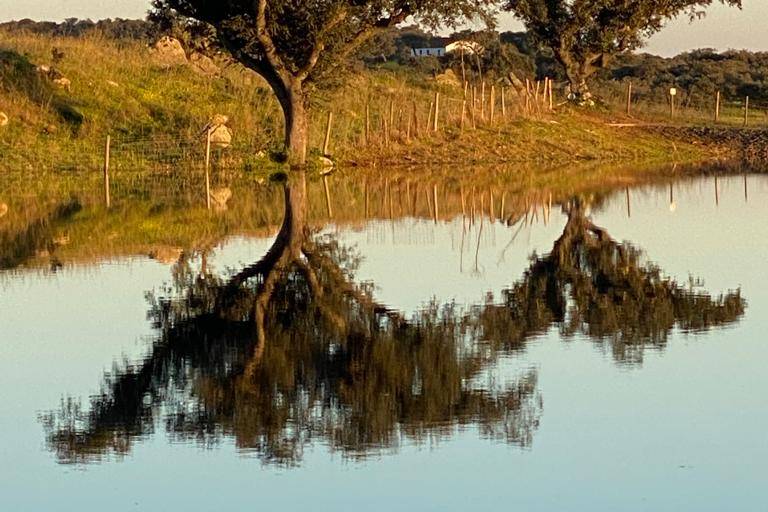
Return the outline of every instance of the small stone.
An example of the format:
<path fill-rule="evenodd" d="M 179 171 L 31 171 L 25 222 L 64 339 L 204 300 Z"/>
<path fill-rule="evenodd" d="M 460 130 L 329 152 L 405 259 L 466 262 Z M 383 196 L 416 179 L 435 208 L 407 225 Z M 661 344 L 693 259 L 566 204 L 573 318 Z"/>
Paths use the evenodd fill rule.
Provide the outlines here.
<path fill-rule="evenodd" d="M 0 127 L 4 127 L 8 125 L 9 123 L 9 119 L 8 115 L 1 111 L 0 112 Z"/>
<path fill-rule="evenodd" d="M 163 246 L 152 249 L 147 256 L 153 260 L 169 265 L 176 263 L 180 258 L 183 252 L 183 249 L 176 247 Z"/>
<path fill-rule="evenodd" d="M 52 82 L 59 87 L 67 91 L 71 91 L 71 82 L 68 78 L 64 77 L 60 77 L 53 80 Z"/>
<path fill-rule="evenodd" d="M 9 208 L 7 204 L 5 203 L 0 203 L 0 218 L 1 218 L 7 215 L 9 210 Z"/>

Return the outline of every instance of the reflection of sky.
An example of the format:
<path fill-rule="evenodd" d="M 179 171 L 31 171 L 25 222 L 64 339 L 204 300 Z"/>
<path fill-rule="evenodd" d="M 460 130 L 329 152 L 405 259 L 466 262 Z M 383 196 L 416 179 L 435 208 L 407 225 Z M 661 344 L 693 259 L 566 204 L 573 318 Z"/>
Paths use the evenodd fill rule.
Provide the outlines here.
<path fill-rule="evenodd" d="M 714 206 L 714 182 L 709 178 L 674 188 L 676 211 L 670 213 L 667 188 L 631 192 L 632 219 L 626 219 L 626 197 L 620 192 L 593 216 L 596 223 L 607 228 L 615 238 L 634 241 L 667 273 L 686 280 L 689 271 L 716 292 L 741 285 L 750 307 L 740 325 L 703 336 L 673 336 L 663 353 L 647 351 L 642 369 L 618 367 L 589 340 L 558 343 L 556 333 L 532 343 L 514 367 L 536 366 L 544 405 L 542 421 L 531 448 L 523 450 L 482 440 L 472 428 L 430 448 L 406 446 L 396 455 L 386 455 L 363 462 L 345 462 L 319 445 L 307 451 L 302 467 L 291 471 L 266 468 L 253 459 L 236 456 L 233 443 L 209 450 L 168 442 L 162 432 L 137 445 L 127 460 L 79 469 L 57 465 L 43 446 L 43 433 L 35 414 L 55 407 L 63 394 L 78 396 L 97 391 L 102 372 L 121 354 L 135 357 L 145 349 L 148 334 L 144 293 L 169 279 L 168 267 L 142 259 L 84 269 L 67 269 L 55 276 L 23 275 L 6 278 L 0 286 L 0 506 L 1 510 L 213 510 L 251 506 L 296 511 L 311 504 L 320 510 L 466 510 L 472 508 L 518 508 L 522 510 L 762 510 L 765 502 L 764 477 L 768 469 L 768 407 L 764 341 L 766 300 L 765 243 L 768 233 L 768 180 L 752 177 L 749 203 L 744 202 L 741 177 L 721 180 L 720 206 Z M 408 220 L 393 226 L 383 221 L 359 233 L 341 232 L 342 240 L 356 244 L 365 257 L 359 276 L 376 282 L 381 300 L 410 311 L 431 298 L 477 301 L 489 290 L 496 291 L 520 278 L 531 250 L 548 251 L 564 220 L 553 214 L 553 226 L 537 225 L 520 233 L 500 265 L 498 256 L 512 236 L 511 229 L 485 223 L 480 252 L 481 275 L 473 275 L 475 247 L 467 250 L 464 273 L 459 273 L 461 222 L 436 227 L 424 221 L 407 230 Z M 257 259 L 269 242 L 235 240 L 214 258 L 218 269 Z"/>

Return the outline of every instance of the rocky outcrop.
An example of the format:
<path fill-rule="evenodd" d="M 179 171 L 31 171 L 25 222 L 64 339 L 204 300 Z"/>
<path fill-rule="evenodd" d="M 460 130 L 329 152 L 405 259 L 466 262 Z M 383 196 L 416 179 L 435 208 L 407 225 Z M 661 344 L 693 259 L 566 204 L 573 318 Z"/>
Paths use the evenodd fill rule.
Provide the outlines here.
<path fill-rule="evenodd" d="M 186 53 L 182 44 L 179 40 L 169 36 L 165 36 L 161 38 L 151 47 L 150 52 L 157 63 L 166 68 L 174 67 L 187 64 L 188 61 Z"/>
<path fill-rule="evenodd" d="M 216 76 L 220 74 L 221 70 L 214 60 L 204 54 L 197 52 L 193 52 L 189 58 L 189 63 L 194 71 L 207 76 Z"/>

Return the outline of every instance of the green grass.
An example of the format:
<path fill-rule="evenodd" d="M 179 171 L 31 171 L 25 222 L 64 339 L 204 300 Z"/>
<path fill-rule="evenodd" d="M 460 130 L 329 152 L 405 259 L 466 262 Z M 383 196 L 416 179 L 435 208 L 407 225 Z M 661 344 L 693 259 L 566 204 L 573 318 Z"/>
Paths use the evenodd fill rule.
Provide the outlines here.
<path fill-rule="evenodd" d="M 221 77 L 202 76 L 187 66 L 164 68 L 141 44 L 111 40 L 95 35 L 77 39 L 4 32 L 0 34 L 0 109 L 8 114 L 12 122 L 0 131 L 0 170 L 36 174 L 45 171 L 99 170 L 106 134 L 112 135 L 112 165 L 123 172 L 146 171 L 183 172 L 201 167 L 205 148 L 199 131 L 213 113 L 228 114 L 235 134 L 234 147 L 214 157 L 215 165 L 265 176 L 276 168 L 267 156 L 281 146 L 282 116 L 276 100 L 260 78 L 236 65 L 224 67 Z M 472 129 L 468 109 L 464 130 L 459 130 L 464 94 L 463 87 L 440 84 L 405 67 L 387 66 L 379 70 L 354 72 L 339 90 L 315 92 L 310 146 L 316 155 L 322 145 L 327 111 L 335 114 L 330 150 L 339 162 L 368 166 L 375 163 L 522 162 L 552 165 L 582 160 L 628 161 L 676 159 L 689 160 L 706 156 L 706 150 L 681 141 L 672 142 L 656 135 L 613 128 L 607 125 L 617 116 L 604 110 L 585 113 L 562 107 L 554 112 L 524 112 L 520 101 L 507 90 L 507 117 L 501 120 L 501 91 L 496 94 L 496 122 L 478 120 L 476 129 Z M 51 65 L 51 49 L 60 48 L 66 57 L 54 66 L 72 81 L 71 91 L 61 90 L 41 78 L 34 69 L 39 64 Z M 440 133 L 433 133 L 426 126 L 435 92 L 440 92 Z M 370 133 L 366 141 L 366 104 L 370 111 Z"/>

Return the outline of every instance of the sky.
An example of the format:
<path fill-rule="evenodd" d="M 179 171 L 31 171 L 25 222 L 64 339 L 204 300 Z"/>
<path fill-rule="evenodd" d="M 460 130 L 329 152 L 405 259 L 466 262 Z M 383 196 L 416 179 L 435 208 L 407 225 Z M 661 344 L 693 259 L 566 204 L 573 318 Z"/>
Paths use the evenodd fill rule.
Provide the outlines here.
<path fill-rule="evenodd" d="M 742 11 L 717 5 L 710 8 L 708 18 L 691 24 L 684 18 L 672 22 L 663 31 L 652 38 L 645 50 L 651 53 L 668 56 L 696 48 L 715 48 L 719 50 L 736 49 L 747 49 L 768 51 L 768 31 L 764 29 L 768 14 L 768 3 L 764 0 L 744 0 L 744 7 Z M 139 18 L 144 16 L 149 6 L 149 0 L 0 0 L 0 21 L 27 18 L 38 20 L 52 20 L 59 21 L 69 17 L 97 19 L 118 17 L 129 18 Z M 522 26 L 509 15 L 501 17 L 501 26 L 502 30 L 518 30 Z"/>

